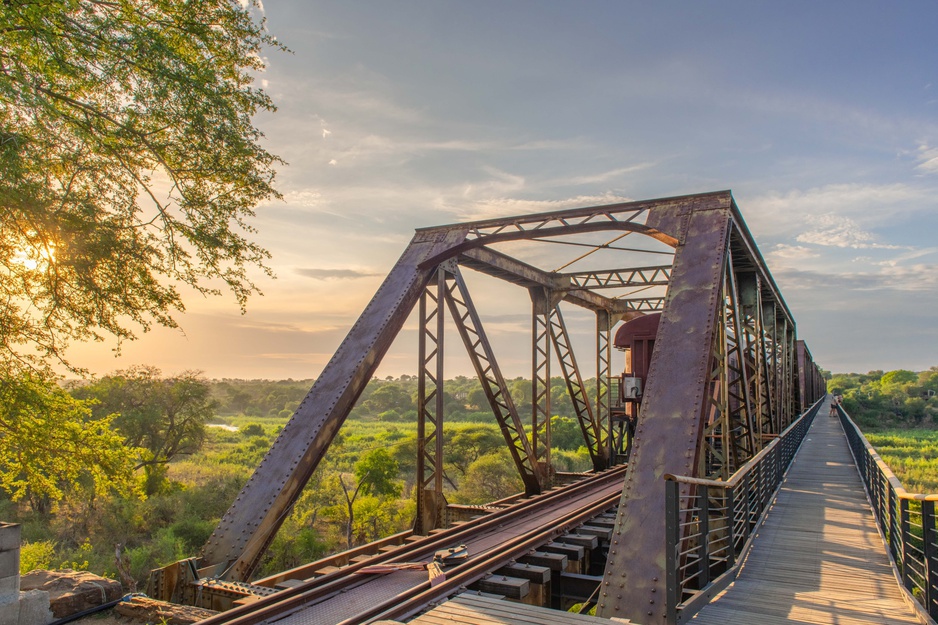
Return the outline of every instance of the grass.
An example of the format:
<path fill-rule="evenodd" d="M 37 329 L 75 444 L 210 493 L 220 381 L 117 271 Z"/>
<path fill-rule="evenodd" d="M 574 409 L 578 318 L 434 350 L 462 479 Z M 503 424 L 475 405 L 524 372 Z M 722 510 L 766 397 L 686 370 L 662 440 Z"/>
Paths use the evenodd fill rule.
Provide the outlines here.
<path fill-rule="evenodd" d="M 938 430 L 918 429 L 891 429 L 865 434 L 870 443 L 902 483 L 906 490 L 913 493 L 938 493 Z"/>

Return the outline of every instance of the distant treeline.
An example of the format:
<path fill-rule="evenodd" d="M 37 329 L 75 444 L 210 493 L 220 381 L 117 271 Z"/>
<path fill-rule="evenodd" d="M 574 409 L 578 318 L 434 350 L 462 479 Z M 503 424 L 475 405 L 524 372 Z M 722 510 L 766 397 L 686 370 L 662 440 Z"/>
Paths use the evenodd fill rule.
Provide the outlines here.
<path fill-rule="evenodd" d="M 316 380 L 258 380 L 222 379 L 209 382 L 213 398 L 217 404 L 216 412 L 219 416 L 290 417 Z M 416 419 L 418 377 L 404 374 L 399 377 L 374 378 L 367 385 L 350 416 L 354 418 L 376 418 L 383 421 L 412 421 Z M 458 421 L 486 421 L 492 418 L 482 385 L 476 377 L 459 376 L 445 382 L 444 399 L 446 417 Z M 576 414 L 563 379 L 555 376 L 551 386 L 551 414 L 572 417 Z M 507 382 L 512 399 L 520 411 L 530 410 L 531 381 L 519 376 Z M 584 381 L 588 395 L 595 394 L 595 378 Z"/>
<path fill-rule="evenodd" d="M 916 372 L 905 370 L 897 370 L 886 372 L 879 370 L 865 374 L 851 373 L 834 373 L 828 383 L 828 392 L 843 395 L 845 409 L 864 430 L 894 427 L 935 427 L 938 422 L 938 367 L 931 367 L 928 371 Z"/>

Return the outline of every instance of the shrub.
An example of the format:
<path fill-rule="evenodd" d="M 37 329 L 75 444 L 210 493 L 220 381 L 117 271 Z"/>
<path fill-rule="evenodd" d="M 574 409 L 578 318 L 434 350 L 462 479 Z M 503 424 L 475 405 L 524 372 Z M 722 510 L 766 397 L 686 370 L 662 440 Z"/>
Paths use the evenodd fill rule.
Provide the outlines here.
<path fill-rule="evenodd" d="M 24 574 L 37 569 L 48 569 L 52 568 L 56 544 L 52 541 L 40 541 L 32 543 L 24 542 L 20 548 L 20 574 Z"/>

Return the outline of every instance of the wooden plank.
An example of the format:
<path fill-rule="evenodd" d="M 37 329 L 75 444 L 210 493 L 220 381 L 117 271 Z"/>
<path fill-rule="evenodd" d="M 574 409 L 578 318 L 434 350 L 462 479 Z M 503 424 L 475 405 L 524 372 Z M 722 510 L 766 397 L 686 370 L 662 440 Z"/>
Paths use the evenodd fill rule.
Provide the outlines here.
<path fill-rule="evenodd" d="M 471 592 L 459 595 L 411 621 L 409 625 L 609 625 L 610 621 L 605 619 L 496 599 L 477 595 Z"/>
<path fill-rule="evenodd" d="M 900 591 L 838 420 L 817 416 L 763 525 L 757 532 L 752 549 L 742 566 L 737 580 L 693 617 L 695 625 L 773 625 L 787 623 L 855 625 L 920 623 Z M 828 412 L 822 407 L 818 415 Z"/>

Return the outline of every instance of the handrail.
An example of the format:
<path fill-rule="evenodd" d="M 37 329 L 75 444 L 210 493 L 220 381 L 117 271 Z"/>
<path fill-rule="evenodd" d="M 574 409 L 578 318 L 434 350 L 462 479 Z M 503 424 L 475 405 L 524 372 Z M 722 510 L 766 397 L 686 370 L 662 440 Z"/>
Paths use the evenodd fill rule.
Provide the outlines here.
<path fill-rule="evenodd" d="M 875 516 L 903 586 L 931 618 L 938 620 L 938 532 L 936 528 L 935 503 L 938 499 L 938 494 L 909 493 L 841 406 L 837 410 L 852 454 Z"/>
<path fill-rule="evenodd" d="M 822 397 L 778 436 L 725 481 L 665 474 L 666 502 L 666 530 L 667 622 L 672 625 L 686 622 L 717 593 L 735 580 L 739 564 L 749 550 L 753 536 L 781 483 L 822 402 Z"/>

